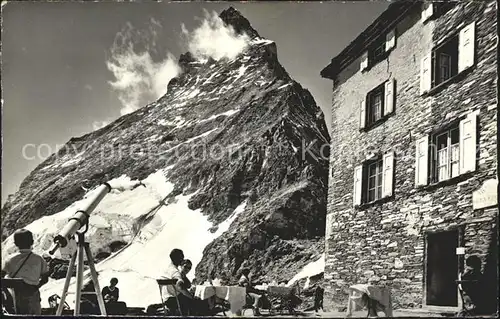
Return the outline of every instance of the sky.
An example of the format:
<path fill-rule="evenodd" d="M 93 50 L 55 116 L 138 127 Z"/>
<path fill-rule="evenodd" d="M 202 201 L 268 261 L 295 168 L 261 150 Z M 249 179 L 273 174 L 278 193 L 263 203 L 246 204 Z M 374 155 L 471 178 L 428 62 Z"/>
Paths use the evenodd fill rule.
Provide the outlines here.
<path fill-rule="evenodd" d="M 190 48 L 190 43 L 209 13 L 221 11 L 232 6 L 241 12 L 261 36 L 276 42 L 279 60 L 294 80 L 309 90 L 324 113 L 329 126 L 332 89 L 332 81 L 320 77 L 319 72 L 377 17 L 388 7 L 388 1 L 326 2 L 143 2 L 139 3 L 107 2 L 6 2 L 2 2 L 2 147 L 2 206 L 8 194 L 16 192 L 21 182 L 33 169 L 72 137 L 81 136 L 117 119 L 122 115 L 161 96 L 169 78 L 176 73 L 175 59 Z"/>

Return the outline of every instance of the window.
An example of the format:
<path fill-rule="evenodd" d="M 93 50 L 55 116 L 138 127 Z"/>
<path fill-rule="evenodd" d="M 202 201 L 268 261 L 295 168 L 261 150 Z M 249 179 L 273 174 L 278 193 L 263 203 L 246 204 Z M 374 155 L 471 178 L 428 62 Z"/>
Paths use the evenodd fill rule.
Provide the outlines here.
<path fill-rule="evenodd" d="M 383 106 L 384 87 L 385 86 L 381 85 L 369 93 L 368 93 L 367 97 L 368 103 L 367 107 L 368 115 L 368 125 L 372 124 L 376 122 L 382 118 L 384 104 Z"/>
<path fill-rule="evenodd" d="M 382 182 L 383 178 L 382 173 L 383 164 L 382 159 L 378 159 L 372 163 L 368 164 L 368 174 L 367 197 L 367 202 L 371 202 L 382 198 Z"/>
<path fill-rule="evenodd" d="M 451 179 L 465 173 L 475 171 L 476 167 L 476 117 L 476 113 L 470 113 L 466 118 L 462 120 L 457 124 L 429 136 L 424 136 L 416 141 L 415 183 L 416 186 L 426 185 L 430 180 L 430 183 L 436 183 Z"/>
<path fill-rule="evenodd" d="M 455 36 L 447 42 L 438 48 L 433 50 L 432 59 L 433 69 L 432 67 L 433 76 L 432 83 L 431 87 L 434 87 L 446 81 L 454 76 L 458 73 L 458 36 Z"/>
<path fill-rule="evenodd" d="M 435 169 L 433 179 L 434 180 L 439 182 L 459 175 L 459 130 L 458 125 L 453 128 L 435 136 L 435 154 L 432 165 Z"/>
<path fill-rule="evenodd" d="M 420 81 L 420 88 L 421 94 L 428 92 L 433 88 L 447 82 L 457 75 L 473 66 L 475 62 L 475 21 L 462 28 L 455 36 L 449 38 L 442 44 L 435 48 L 429 53 L 423 56 L 421 60 Z"/>
<path fill-rule="evenodd" d="M 396 41 L 396 36 L 395 29 L 393 29 L 379 37 L 369 46 L 367 51 L 362 55 L 360 65 L 360 70 L 362 71 L 368 68 L 385 59 L 390 51 L 395 47 Z"/>
<path fill-rule="evenodd" d="M 368 51 L 369 59 L 369 65 L 373 65 L 382 60 L 385 58 L 386 49 L 385 46 L 385 36 L 378 38 Z"/>
<path fill-rule="evenodd" d="M 367 129 L 384 119 L 394 111 L 395 99 L 395 89 L 396 84 L 395 79 L 391 79 L 378 86 L 367 94 L 365 100 L 361 100 L 360 111 L 360 129 Z"/>
<path fill-rule="evenodd" d="M 458 3 L 453 1 L 433 2 L 429 1 L 423 3 L 421 18 L 424 23 L 429 20 L 438 18 L 444 14 L 452 8 Z"/>
<path fill-rule="evenodd" d="M 393 191 L 393 182 L 394 152 L 388 152 L 388 153 L 381 155 L 366 161 L 354 169 L 354 179 L 353 202 L 355 206 L 374 202 L 392 195 Z"/>

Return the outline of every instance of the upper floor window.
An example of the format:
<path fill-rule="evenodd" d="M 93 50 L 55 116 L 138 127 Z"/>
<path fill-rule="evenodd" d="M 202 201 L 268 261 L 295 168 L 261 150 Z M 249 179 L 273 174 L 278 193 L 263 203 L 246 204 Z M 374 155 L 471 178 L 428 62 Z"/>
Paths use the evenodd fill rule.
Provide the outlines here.
<path fill-rule="evenodd" d="M 422 137 L 416 143 L 415 182 L 416 186 L 420 186 L 444 181 L 468 172 L 475 171 L 476 167 L 476 157 L 477 139 L 476 113 L 471 113 L 457 124 L 433 134 Z"/>
<path fill-rule="evenodd" d="M 384 99 L 383 100 L 384 94 L 384 89 L 385 85 L 381 85 L 367 94 L 367 98 L 368 124 L 372 124 L 376 122 L 382 118 L 383 113 Z"/>
<path fill-rule="evenodd" d="M 436 47 L 423 57 L 421 61 L 420 80 L 420 90 L 422 95 L 433 88 L 446 82 L 458 74 L 474 65 L 475 61 L 475 22 L 473 22 L 462 28 L 459 33 L 448 39 L 442 44 Z"/>
<path fill-rule="evenodd" d="M 432 88 L 446 81 L 454 76 L 458 74 L 458 36 L 454 36 L 445 43 L 432 51 L 432 70 L 433 74 L 432 79 Z"/>
<path fill-rule="evenodd" d="M 427 1 L 423 3 L 423 5 L 421 15 L 421 19 L 424 23 L 429 20 L 434 19 L 442 15 L 448 11 L 454 6 L 456 5 L 456 1 L 447 1 L 437 2 Z"/>
<path fill-rule="evenodd" d="M 396 41 L 396 33 L 395 29 L 393 29 L 387 33 L 380 36 L 369 46 L 367 51 L 363 54 L 361 58 L 360 69 L 362 71 L 374 65 L 385 58 L 391 50 L 395 47 Z"/>
<path fill-rule="evenodd" d="M 360 109 L 360 128 L 366 129 L 383 120 L 394 111 L 396 83 L 394 78 L 383 83 L 366 94 L 366 98 L 361 102 Z"/>
<path fill-rule="evenodd" d="M 356 206 L 377 201 L 384 198 L 392 196 L 393 192 L 394 166 L 394 154 L 392 151 L 382 155 L 376 156 L 366 161 L 354 169 L 354 179 L 353 204 Z"/>
<path fill-rule="evenodd" d="M 368 165 L 368 170 L 367 201 L 371 202 L 382 198 L 383 166 L 383 162 L 381 158 L 380 158 Z"/>
<path fill-rule="evenodd" d="M 433 138 L 433 142 L 436 148 L 430 151 L 437 153 L 432 158 L 434 159 L 431 164 L 433 170 L 432 174 L 435 181 L 441 181 L 446 180 L 459 175 L 459 130 L 458 125 L 439 134 L 436 134 Z"/>

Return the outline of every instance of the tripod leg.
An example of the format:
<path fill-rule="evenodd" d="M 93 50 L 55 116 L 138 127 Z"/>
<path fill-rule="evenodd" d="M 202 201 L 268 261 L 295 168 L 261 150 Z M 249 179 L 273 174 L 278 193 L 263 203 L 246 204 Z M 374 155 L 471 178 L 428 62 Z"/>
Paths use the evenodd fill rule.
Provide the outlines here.
<path fill-rule="evenodd" d="M 60 302 L 57 309 L 56 314 L 58 316 L 62 315 L 62 313 L 64 306 L 69 286 L 71 279 L 72 271 L 75 264 L 76 256 L 77 258 L 77 253 L 75 252 L 71 258 L 66 276 L 65 282 L 62 293 Z"/>
<path fill-rule="evenodd" d="M 90 249 L 89 244 L 85 242 L 85 251 L 87 256 L 88 264 L 90 269 L 92 280 L 94 284 L 96 294 L 101 314 L 102 315 L 107 315 L 105 306 L 101 290 L 98 281 L 97 273 L 95 267 Z"/>
<path fill-rule="evenodd" d="M 74 314 L 75 316 L 80 314 L 80 305 L 82 292 L 83 280 L 83 270 L 84 262 L 83 264 L 84 250 L 83 243 L 78 242 L 78 254 L 77 259 L 78 257 L 77 266 L 77 271 L 76 292 L 75 305 Z"/>

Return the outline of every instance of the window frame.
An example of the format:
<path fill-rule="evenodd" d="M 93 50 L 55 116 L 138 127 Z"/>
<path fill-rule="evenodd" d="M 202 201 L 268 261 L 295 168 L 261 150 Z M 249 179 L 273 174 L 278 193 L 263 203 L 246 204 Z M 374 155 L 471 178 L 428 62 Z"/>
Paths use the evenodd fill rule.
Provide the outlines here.
<path fill-rule="evenodd" d="M 383 169 L 384 171 L 383 162 L 383 156 L 379 156 L 374 159 L 366 162 L 365 164 L 366 170 L 366 183 L 363 191 L 365 200 L 364 203 L 367 204 L 383 199 Z M 374 180 L 374 187 L 370 189 L 370 180 L 373 176 Z M 370 191 L 374 189 L 374 198 L 370 198 Z M 371 170 L 374 165 L 375 167 L 375 174 L 371 176 Z"/>
<path fill-rule="evenodd" d="M 425 97 L 435 94 L 448 87 L 450 83 L 455 83 L 465 78 L 468 74 L 474 70 L 477 64 L 477 53 L 478 48 L 476 44 L 477 40 L 476 34 L 477 22 L 474 20 L 449 35 L 441 41 L 440 41 L 427 53 L 421 58 L 420 77 L 420 95 Z M 436 74 L 435 76 L 436 63 L 435 52 L 439 50 L 442 46 L 450 43 L 450 41 L 456 41 L 458 44 L 458 49 L 455 51 L 458 64 L 454 70 L 452 62 L 452 75 L 446 81 L 436 84 Z"/>
<path fill-rule="evenodd" d="M 379 62 L 383 60 L 387 57 L 390 50 L 386 51 L 385 47 L 386 43 L 386 34 L 382 34 L 384 35 L 379 36 L 369 48 L 368 51 L 368 68 L 369 68 L 375 65 Z M 381 52 L 377 54 L 376 55 L 377 50 L 381 50 Z"/>
<path fill-rule="evenodd" d="M 365 125 L 364 130 L 367 130 L 375 126 L 379 123 L 385 120 L 389 115 L 384 116 L 385 104 L 385 81 L 367 93 L 365 99 L 366 100 L 365 107 Z M 380 96 L 380 103 L 373 103 L 376 96 Z M 374 119 L 372 115 L 377 114 L 374 109 L 378 109 L 379 117 Z M 375 106 L 379 104 L 379 107 Z"/>
<path fill-rule="evenodd" d="M 444 128 L 431 134 L 431 143 L 429 160 L 428 164 L 430 168 L 429 184 L 441 183 L 455 178 L 461 175 L 459 166 L 460 164 L 460 123 L 455 121 Z M 438 139 L 444 135 L 446 136 L 446 147 L 439 149 Z M 446 153 L 446 163 L 441 166 L 439 152 Z M 440 167 L 446 167 L 446 176 L 443 178 L 440 177 Z M 453 172 L 453 165 L 458 165 L 458 171 L 454 176 Z M 457 159 L 453 157 L 453 152 L 455 148 L 458 153 Z M 455 132 L 457 140 L 452 144 L 453 135 Z"/>
<path fill-rule="evenodd" d="M 431 92 L 451 81 L 459 75 L 458 69 L 459 57 L 459 33 L 454 33 L 438 45 L 431 49 L 431 84 L 429 92 Z M 444 54 L 450 57 L 449 66 L 449 75 L 445 80 L 441 79 L 441 60 L 440 56 Z M 445 46 L 450 46 L 454 41 L 453 48 L 455 49 L 451 55 L 449 51 L 445 50 Z"/>
<path fill-rule="evenodd" d="M 454 8 L 457 4 L 457 2 L 453 1 L 445 1 L 441 2 L 431 2 L 432 7 L 433 5 L 432 14 L 426 18 L 423 22 L 424 24 L 432 20 L 434 20 L 442 16 L 449 11 Z"/>

